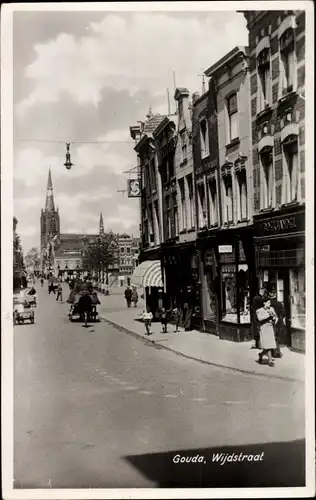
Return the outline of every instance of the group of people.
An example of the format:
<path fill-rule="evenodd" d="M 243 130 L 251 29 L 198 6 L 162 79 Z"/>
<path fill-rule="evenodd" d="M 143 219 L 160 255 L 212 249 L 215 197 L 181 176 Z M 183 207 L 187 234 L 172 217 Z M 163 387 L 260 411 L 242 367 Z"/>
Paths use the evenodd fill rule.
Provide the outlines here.
<path fill-rule="evenodd" d="M 188 303 L 185 303 L 183 307 L 183 311 L 176 306 L 175 303 L 174 308 L 168 309 L 162 307 L 158 312 L 162 329 L 162 333 L 166 333 L 168 332 L 167 328 L 169 323 L 172 321 L 175 327 L 175 333 L 177 333 L 179 329 L 180 324 L 182 323 L 186 331 L 190 331 L 191 327 L 192 308 L 190 308 Z M 153 315 L 148 306 L 146 310 L 143 313 L 143 319 L 147 336 L 151 334 L 151 324 L 153 319 Z"/>
<path fill-rule="evenodd" d="M 285 313 L 283 304 L 277 300 L 276 294 L 274 292 L 268 293 L 263 289 L 262 292 L 257 294 L 254 298 L 253 304 L 254 318 L 254 336 L 257 348 L 261 349 L 259 355 L 258 362 L 262 365 L 264 356 L 267 356 L 269 366 L 273 367 L 275 363 L 275 358 L 281 358 L 282 356 L 280 345 L 280 334 L 285 324 Z"/>
<path fill-rule="evenodd" d="M 129 286 L 125 289 L 124 294 L 126 302 L 128 308 L 130 308 L 132 303 L 134 304 L 134 307 L 137 307 L 138 299 L 138 295 L 136 287 L 132 287 L 132 290 Z"/>

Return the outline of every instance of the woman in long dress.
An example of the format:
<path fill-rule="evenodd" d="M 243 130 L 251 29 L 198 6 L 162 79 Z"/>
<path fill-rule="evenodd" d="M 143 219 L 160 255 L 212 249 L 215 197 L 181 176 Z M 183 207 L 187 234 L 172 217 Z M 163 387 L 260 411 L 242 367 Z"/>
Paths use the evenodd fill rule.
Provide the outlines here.
<path fill-rule="evenodd" d="M 273 349 L 276 349 L 276 343 L 274 330 L 274 326 L 277 321 L 277 316 L 275 311 L 271 305 L 271 299 L 267 296 L 263 298 L 263 307 L 259 308 L 256 312 L 257 319 L 259 324 L 260 342 L 262 351 L 259 355 L 259 363 L 263 363 L 263 356 L 267 355 L 268 357 L 269 366 L 274 366 L 274 361 L 272 357 L 272 353 Z"/>

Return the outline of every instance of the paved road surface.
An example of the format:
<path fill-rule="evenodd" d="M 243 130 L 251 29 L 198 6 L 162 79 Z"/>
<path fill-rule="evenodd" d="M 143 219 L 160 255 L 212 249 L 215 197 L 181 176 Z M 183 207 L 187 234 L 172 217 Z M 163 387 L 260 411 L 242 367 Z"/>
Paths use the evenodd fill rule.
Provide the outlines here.
<path fill-rule="evenodd" d="M 304 396 L 302 384 L 258 378 L 234 373 L 202 364 L 150 346 L 137 339 L 102 322 L 85 328 L 81 324 L 69 323 L 67 316 L 68 305 L 56 302 L 54 295 L 48 295 L 45 287 L 39 294 L 35 325 L 21 325 L 14 328 L 15 373 L 15 488 L 69 488 L 223 486 L 304 486 Z M 264 456 L 262 461 L 219 464 L 212 461 L 215 453 L 241 453 Z M 203 462 L 179 464 L 172 462 L 176 454 L 183 456 L 203 456 Z"/>

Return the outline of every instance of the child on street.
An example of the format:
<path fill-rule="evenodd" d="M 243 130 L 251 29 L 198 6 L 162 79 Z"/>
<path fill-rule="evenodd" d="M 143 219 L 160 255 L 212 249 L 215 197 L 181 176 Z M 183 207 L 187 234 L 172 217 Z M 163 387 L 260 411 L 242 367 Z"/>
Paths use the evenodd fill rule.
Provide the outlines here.
<path fill-rule="evenodd" d="M 178 332 L 179 324 L 180 326 L 181 317 L 181 313 L 179 309 L 178 309 L 176 305 L 175 306 L 172 312 L 175 325 L 175 332 Z"/>
<path fill-rule="evenodd" d="M 143 312 L 143 319 L 145 326 L 147 336 L 148 335 L 150 335 L 151 322 L 153 318 L 153 315 L 148 306 L 146 310 L 146 311 Z"/>

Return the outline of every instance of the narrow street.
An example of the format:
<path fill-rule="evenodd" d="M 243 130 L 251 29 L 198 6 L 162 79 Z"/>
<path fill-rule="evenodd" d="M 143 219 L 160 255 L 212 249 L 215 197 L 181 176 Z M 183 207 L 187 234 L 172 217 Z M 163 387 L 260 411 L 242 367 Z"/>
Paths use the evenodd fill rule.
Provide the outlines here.
<path fill-rule="evenodd" d="M 243 375 L 199 363 L 151 346 L 101 321 L 86 328 L 80 323 L 70 323 L 67 317 L 68 303 L 56 303 L 56 296 L 47 294 L 47 285 L 42 290 L 37 282 L 38 300 L 35 325 L 28 324 L 14 327 L 15 397 L 14 419 L 15 441 L 14 475 L 16 488 L 186 487 L 271 486 L 304 486 L 304 392 L 302 384 Z M 215 453 L 264 455 L 262 461 L 220 464 L 212 461 Z M 173 456 L 192 457 L 198 455 L 203 457 L 203 463 L 173 463 Z"/>

